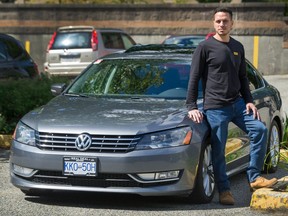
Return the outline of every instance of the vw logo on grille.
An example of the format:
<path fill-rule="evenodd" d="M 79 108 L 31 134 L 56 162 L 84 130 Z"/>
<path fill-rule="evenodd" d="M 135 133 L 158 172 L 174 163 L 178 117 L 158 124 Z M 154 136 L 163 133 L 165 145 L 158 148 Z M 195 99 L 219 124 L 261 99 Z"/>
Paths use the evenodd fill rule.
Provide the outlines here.
<path fill-rule="evenodd" d="M 91 146 L 92 142 L 92 138 L 87 134 L 82 134 L 80 135 L 76 138 L 75 143 L 76 148 L 80 151 L 84 151 L 88 149 Z"/>

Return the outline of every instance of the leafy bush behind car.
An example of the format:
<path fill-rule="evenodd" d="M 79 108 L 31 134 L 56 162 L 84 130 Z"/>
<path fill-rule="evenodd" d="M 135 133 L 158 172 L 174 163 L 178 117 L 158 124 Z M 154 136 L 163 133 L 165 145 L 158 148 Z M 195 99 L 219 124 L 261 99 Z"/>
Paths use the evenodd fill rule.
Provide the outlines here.
<path fill-rule="evenodd" d="M 53 96 L 50 91 L 50 88 L 53 83 L 62 82 L 68 82 L 68 78 L 60 78 L 56 77 L 48 78 L 44 76 L 39 79 L 21 79 L 15 80 L 11 79 L 7 80 L 0 80 L 0 134 L 12 134 L 18 121 L 19 121 L 21 117 L 31 110 L 45 104 L 54 97 Z"/>

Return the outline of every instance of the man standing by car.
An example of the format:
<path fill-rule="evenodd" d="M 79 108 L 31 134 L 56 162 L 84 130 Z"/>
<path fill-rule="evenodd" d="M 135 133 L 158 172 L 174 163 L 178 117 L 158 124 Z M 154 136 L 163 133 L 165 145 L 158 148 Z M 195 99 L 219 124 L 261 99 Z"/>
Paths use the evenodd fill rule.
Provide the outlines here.
<path fill-rule="evenodd" d="M 232 11 L 227 8 L 217 8 L 214 12 L 214 17 L 213 21 L 216 34 L 199 44 L 193 55 L 193 62 L 191 68 L 187 99 L 188 115 L 194 122 L 199 123 L 203 120 L 203 113 L 197 108 L 198 86 L 200 78 L 203 86 L 204 100 L 204 113 L 211 128 L 212 160 L 215 180 L 219 193 L 219 203 L 226 205 L 234 205 L 234 199 L 230 191 L 230 184 L 226 173 L 225 150 L 228 132 L 228 125 L 231 121 L 248 134 L 250 138 L 250 162 L 247 171 L 247 176 L 252 190 L 264 187 L 269 187 L 277 182 L 276 178 L 268 180 L 260 176 L 264 161 L 266 151 L 267 133 L 267 129 L 264 124 L 260 121 L 260 116 L 255 105 L 249 88 L 249 82 L 246 73 L 244 46 L 229 35 L 233 25 L 233 20 Z"/>

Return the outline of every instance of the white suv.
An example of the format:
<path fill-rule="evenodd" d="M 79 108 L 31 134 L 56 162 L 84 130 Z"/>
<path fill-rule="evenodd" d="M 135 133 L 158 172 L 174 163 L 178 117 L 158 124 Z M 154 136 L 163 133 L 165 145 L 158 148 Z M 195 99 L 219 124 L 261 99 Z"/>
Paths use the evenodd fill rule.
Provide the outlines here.
<path fill-rule="evenodd" d="M 105 55 L 127 49 L 136 44 L 132 37 L 130 36 L 122 30 L 118 29 L 97 29 L 92 26 L 67 26 L 65 27 L 60 27 L 53 35 L 47 47 L 46 60 L 44 67 L 45 71 L 49 76 L 53 75 L 62 76 L 76 76 L 94 60 Z"/>

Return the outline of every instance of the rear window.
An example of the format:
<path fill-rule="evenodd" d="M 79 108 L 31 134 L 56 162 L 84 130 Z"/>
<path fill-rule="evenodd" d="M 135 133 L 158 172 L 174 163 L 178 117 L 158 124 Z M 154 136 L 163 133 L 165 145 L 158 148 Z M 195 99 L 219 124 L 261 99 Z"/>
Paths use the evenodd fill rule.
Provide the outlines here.
<path fill-rule="evenodd" d="M 11 60 L 16 59 L 19 57 L 23 54 L 23 49 L 19 44 L 14 42 L 15 41 L 7 40 L 0 39 L 0 61 L 7 61 Z"/>
<path fill-rule="evenodd" d="M 196 37 L 184 38 L 178 37 L 180 38 L 175 37 L 177 38 L 171 37 L 173 38 L 169 38 L 164 41 L 164 44 L 176 44 L 190 47 L 191 46 L 195 46 L 195 47 L 199 45 L 199 43 L 203 41 L 205 38 L 206 37 L 201 38 L 203 37 Z"/>
<path fill-rule="evenodd" d="M 91 32 L 58 32 L 56 36 L 55 41 L 52 46 L 52 49 L 68 49 L 87 48 L 91 48 Z"/>

